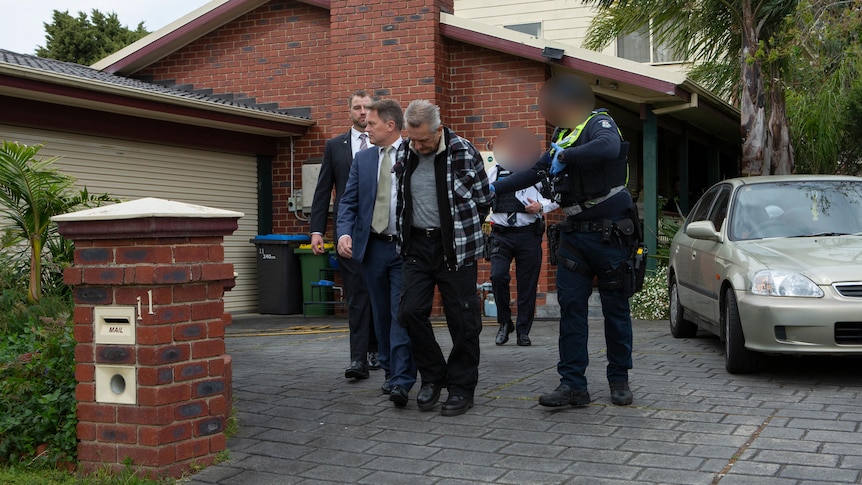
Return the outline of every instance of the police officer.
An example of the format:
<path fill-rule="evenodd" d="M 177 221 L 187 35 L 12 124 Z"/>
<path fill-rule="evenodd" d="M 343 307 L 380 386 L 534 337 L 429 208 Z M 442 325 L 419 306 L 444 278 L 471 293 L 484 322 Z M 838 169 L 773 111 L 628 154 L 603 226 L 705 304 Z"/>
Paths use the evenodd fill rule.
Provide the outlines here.
<path fill-rule="evenodd" d="M 561 377 L 559 387 L 539 398 L 540 405 L 551 407 L 588 405 L 591 401 L 585 374 L 588 363 L 588 300 L 591 294 L 593 277 L 597 277 L 603 313 L 608 362 L 607 375 L 613 405 L 630 405 L 634 400 L 628 384 L 628 371 L 632 366 L 632 329 L 628 297 L 634 292 L 634 252 L 639 227 L 630 194 L 625 188 L 627 176 L 626 158 L 628 143 L 624 142 L 616 124 L 606 110 L 594 110 L 595 100 L 591 88 L 575 75 L 551 77 L 543 88 L 539 99 L 540 109 L 548 121 L 558 126 L 553 135 L 551 147 L 531 171 L 519 172 L 492 185 L 498 195 L 534 184 L 547 171 L 551 176 L 554 195 L 566 214 L 566 221 L 557 225 L 559 244 L 557 256 L 557 288 L 561 311 L 558 372 Z"/>
<path fill-rule="evenodd" d="M 542 264 L 542 239 L 546 228 L 543 214 L 557 209 L 559 205 L 541 194 L 541 182 L 532 186 L 513 192 L 501 193 L 493 199 L 493 212 L 490 217 L 492 232 L 490 243 L 491 283 L 497 306 L 497 320 L 500 326 L 495 339 L 496 345 L 504 345 L 513 331 L 517 332 L 516 342 L 518 346 L 531 346 L 529 335 L 534 318 L 538 280 Z M 490 182 L 503 180 L 519 170 L 531 168 L 540 150 L 537 136 L 525 128 L 513 127 L 499 135 L 494 145 L 494 156 L 500 162 L 489 169 L 488 176 Z M 517 320 L 513 325 L 510 304 L 510 269 L 513 259 L 516 263 L 515 274 L 517 294 Z"/>

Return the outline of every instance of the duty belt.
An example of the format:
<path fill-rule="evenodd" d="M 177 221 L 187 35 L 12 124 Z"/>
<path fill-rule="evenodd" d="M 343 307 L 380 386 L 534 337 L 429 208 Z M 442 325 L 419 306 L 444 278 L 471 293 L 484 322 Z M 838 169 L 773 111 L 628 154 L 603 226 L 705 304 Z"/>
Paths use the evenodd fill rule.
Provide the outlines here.
<path fill-rule="evenodd" d="M 612 224 L 612 221 L 599 220 L 581 221 L 568 220 L 560 226 L 563 232 L 603 232 L 608 225 Z"/>

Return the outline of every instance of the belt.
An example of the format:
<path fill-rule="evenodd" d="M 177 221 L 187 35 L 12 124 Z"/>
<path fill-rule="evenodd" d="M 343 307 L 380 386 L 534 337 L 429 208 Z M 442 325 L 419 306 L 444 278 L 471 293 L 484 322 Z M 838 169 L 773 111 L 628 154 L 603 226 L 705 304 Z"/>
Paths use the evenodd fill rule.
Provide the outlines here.
<path fill-rule="evenodd" d="M 503 226 L 495 224 L 492 225 L 492 231 L 502 233 L 532 233 L 536 231 L 536 224 L 540 223 L 539 219 L 535 223 L 525 226 Z"/>
<path fill-rule="evenodd" d="M 579 221 L 568 219 L 564 224 L 563 222 L 565 232 L 603 232 L 605 227 L 605 222 L 602 220 Z"/>
<path fill-rule="evenodd" d="M 411 234 L 418 237 L 435 238 L 439 238 L 441 235 L 441 228 L 423 228 L 411 227 Z"/>
<path fill-rule="evenodd" d="M 396 237 L 398 236 L 390 234 L 386 234 L 370 233 L 371 237 L 378 240 L 389 243 L 396 242 L 398 238 Z"/>

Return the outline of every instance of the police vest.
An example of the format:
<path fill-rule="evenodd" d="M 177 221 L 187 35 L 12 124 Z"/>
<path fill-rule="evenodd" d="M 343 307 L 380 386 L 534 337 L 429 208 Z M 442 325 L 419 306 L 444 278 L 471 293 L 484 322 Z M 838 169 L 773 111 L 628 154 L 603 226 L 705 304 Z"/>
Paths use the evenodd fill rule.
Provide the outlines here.
<path fill-rule="evenodd" d="M 567 163 L 564 171 L 559 175 L 554 184 L 554 192 L 558 203 L 565 207 L 576 205 L 583 206 L 586 202 L 606 196 L 613 188 L 626 185 L 628 176 L 627 154 L 630 144 L 622 139 L 622 135 L 618 128 L 621 140 L 620 151 L 616 159 L 611 161 L 580 159 Z M 570 131 L 566 129 L 561 130 L 557 135 L 555 143 L 564 149 L 575 146 L 588 123 L 595 117 L 599 115 L 610 117 L 605 110 L 596 110 L 583 122 Z M 553 147 L 549 155 L 553 157 L 558 155 Z"/>
<path fill-rule="evenodd" d="M 497 193 L 493 200 L 493 209 L 495 213 L 526 213 L 526 208 L 524 204 L 516 198 L 515 192 Z M 502 180 L 513 173 L 498 166 L 498 173 L 497 180 Z"/>

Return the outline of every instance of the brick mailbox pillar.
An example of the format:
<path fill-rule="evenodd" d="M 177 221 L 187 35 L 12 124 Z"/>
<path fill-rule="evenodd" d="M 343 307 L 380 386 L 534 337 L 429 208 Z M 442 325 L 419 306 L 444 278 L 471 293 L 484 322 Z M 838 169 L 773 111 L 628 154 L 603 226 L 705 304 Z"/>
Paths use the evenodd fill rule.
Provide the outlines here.
<path fill-rule="evenodd" d="M 143 199 L 55 217 L 62 235 L 75 243 L 74 265 L 65 271 L 65 282 L 73 287 L 75 301 L 74 324 L 77 389 L 78 456 L 82 469 L 90 471 L 107 465 L 118 470 L 127 464 L 149 476 L 178 476 L 192 465 L 208 465 L 225 446 L 224 428 L 230 409 L 230 359 L 225 353 L 224 328 L 231 317 L 224 313 L 223 294 L 234 278 L 233 265 L 224 262 L 223 237 L 234 233 L 240 213 L 157 199 Z"/>

